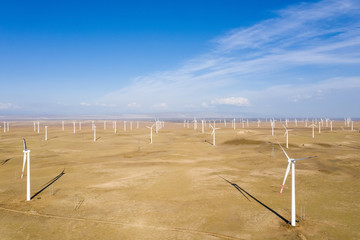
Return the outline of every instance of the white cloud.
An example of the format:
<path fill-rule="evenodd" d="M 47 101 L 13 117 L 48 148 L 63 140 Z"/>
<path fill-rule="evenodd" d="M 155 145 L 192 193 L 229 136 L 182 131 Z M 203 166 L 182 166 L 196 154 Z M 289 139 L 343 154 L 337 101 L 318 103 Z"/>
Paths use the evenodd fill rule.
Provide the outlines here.
<path fill-rule="evenodd" d="M 83 106 L 92 106 L 90 104 L 85 102 L 81 102 L 80 105 Z"/>
<path fill-rule="evenodd" d="M 201 105 L 201 106 L 205 108 L 209 108 L 209 106 L 206 102 L 202 102 Z"/>
<path fill-rule="evenodd" d="M 239 97 L 230 97 L 228 98 L 222 98 L 216 99 L 211 101 L 212 104 L 231 105 L 238 106 L 249 106 L 250 104 L 249 100 L 247 98 Z"/>
<path fill-rule="evenodd" d="M 0 110 L 4 110 L 14 108 L 16 107 L 12 104 L 10 103 L 0 103 Z"/>
<path fill-rule="evenodd" d="M 140 108 L 141 107 L 140 104 L 139 104 L 135 102 L 132 102 L 126 105 L 130 108 Z"/>
<path fill-rule="evenodd" d="M 167 103 L 163 102 L 162 103 L 154 104 L 152 107 L 152 108 L 157 109 L 167 109 L 168 107 Z"/>

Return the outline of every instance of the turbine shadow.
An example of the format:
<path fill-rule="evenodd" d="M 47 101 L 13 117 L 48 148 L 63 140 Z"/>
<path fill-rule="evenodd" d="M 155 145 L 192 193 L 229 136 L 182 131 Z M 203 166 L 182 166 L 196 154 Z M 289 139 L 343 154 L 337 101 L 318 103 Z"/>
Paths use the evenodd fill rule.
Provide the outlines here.
<path fill-rule="evenodd" d="M 8 162 L 8 161 L 12 159 L 13 158 L 8 158 L 8 159 L 1 161 L 0 164 L 3 165 Z"/>
<path fill-rule="evenodd" d="M 282 216 L 278 213 L 260 201 L 253 196 L 242 188 L 236 184 L 231 182 L 224 178 L 220 176 L 218 176 L 236 188 L 242 195 L 246 197 L 249 202 L 250 200 L 245 196 L 247 195 L 251 198 L 258 202 L 260 204 L 267 209 L 273 213 L 278 217 L 285 222 L 285 223 L 290 224 L 290 221 L 289 221 Z"/>
<path fill-rule="evenodd" d="M 43 185 L 44 187 L 32 196 L 30 199 L 33 199 L 34 198 L 47 188 L 50 186 L 55 182 L 61 177 L 65 174 L 65 168 L 61 173 L 45 184 L 45 186 Z"/>

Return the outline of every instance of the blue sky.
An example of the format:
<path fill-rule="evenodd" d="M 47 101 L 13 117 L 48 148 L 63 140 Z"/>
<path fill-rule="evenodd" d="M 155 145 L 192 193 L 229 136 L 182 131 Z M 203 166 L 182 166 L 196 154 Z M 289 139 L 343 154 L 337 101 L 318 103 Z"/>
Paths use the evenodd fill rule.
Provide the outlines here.
<path fill-rule="evenodd" d="M 201 112 L 259 117 L 281 116 L 288 117 L 360 117 L 360 2 L 356 0 L 292 1 L 220 1 L 213 1 L 107 1 L 57 1 L 0 1 L 0 115 L 24 114 L 41 115 L 68 115 L 139 114 L 176 112 L 195 114 Z"/>

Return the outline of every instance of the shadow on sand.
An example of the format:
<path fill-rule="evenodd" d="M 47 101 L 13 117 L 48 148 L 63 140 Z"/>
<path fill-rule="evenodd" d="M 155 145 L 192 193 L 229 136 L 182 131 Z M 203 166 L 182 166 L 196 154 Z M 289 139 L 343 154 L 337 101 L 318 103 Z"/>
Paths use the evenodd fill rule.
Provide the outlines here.
<path fill-rule="evenodd" d="M 50 186 L 55 182 L 61 177 L 65 174 L 65 168 L 61 173 L 45 184 L 42 186 L 44 186 L 41 190 L 34 194 L 31 198 L 32 199 L 34 198 L 47 188 Z"/>
<path fill-rule="evenodd" d="M 278 213 L 260 201 L 246 191 L 242 188 L 236 184 L 231 182 L 224 178 L 220 176 L 218 176 L 233 186 L 249 201 L 250 201 L 248 197 L 246 195 L 253 199 L 264 207 L 268 210 L 275 214 L 278 217 L 284 221 L 285 223 L 290 224 L 290 221 L 289 221 L 282 216 Z"/>

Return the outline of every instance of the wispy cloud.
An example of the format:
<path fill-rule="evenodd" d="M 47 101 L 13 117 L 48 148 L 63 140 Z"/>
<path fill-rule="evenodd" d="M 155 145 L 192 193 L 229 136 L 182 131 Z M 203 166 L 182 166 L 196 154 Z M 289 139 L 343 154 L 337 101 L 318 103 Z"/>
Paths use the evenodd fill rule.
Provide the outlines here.
<path fill-rule="evenodd" d="M 249 106 L 250 104 L 249 100 L 247 98 L 239 97 L 231 97 L 227 98 L 222 98 L 216 99 L 211 101 L 211 104 L 229 105 L 240 106 Z"/>
<path fill-rule="evenodd" d="M 0 110 L 5 110 L 15 108 L 17 107 L 15 106 L 11 103 L 1 103 L 0 101 Z"/>
<path fill-rule="evenodd" d="M 140 104 L 139 104 L 135 102 L 132 102 L 126 105 L 130 108 L 140 108 L 141 107 Z"/>
<path fill-rule="evenodd" d="M 233 29 L 226 34 L 213 40 L 214 45 L 212 50 L 187 61 L 178 69 L 155 73 L 137 77 L 130 85 L 106 95 L 97 101 L 106 104 L 116 104 L 120 106 L 126 102 L 135 102 L 146 108 L 170 108 L 174 110 L 183 110 L 185 106 L 198 106 L 199 109 L 219 105 L 250 106 L 259 111 L 258 105 L 267 105 L 270 98 L 277 98 L 282 96 L 284 102 L 299 102 L 306 99 L 319 99 L 319 88 L 322 92 L 321 98 L 327 97 L 326 90 L 333 88 L 351 89 L 351 86 L 358 86 L 360 82 L 360 71 L 358 67 L 360 63 L 360 2 L 355 0 L 326 0 L 314 3 L 306 3 L 289 7 L 277 12 L 277 16 L 246 28 Z M 240 98 L 224 98 L 224 96 L 243 96 Z M 162 107 L 158 104 L 167 102 L 166 106 Z M 341 85 L 342 80 L 346 81 L 347 85 Z"/>

